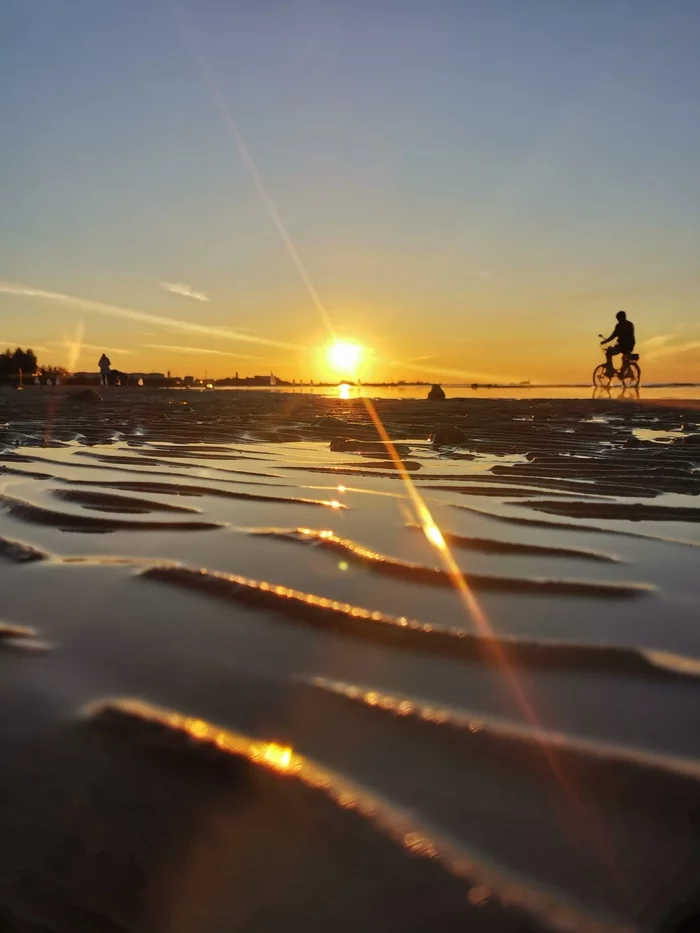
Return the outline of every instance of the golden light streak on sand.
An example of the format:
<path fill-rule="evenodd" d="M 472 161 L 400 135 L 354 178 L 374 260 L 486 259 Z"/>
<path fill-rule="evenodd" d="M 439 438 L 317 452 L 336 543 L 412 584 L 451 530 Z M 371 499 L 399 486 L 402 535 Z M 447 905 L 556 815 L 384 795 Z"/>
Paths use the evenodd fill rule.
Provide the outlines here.
<path fill-rule="evenodd" d="M 363 398 L 364 404 L 379 436 L 385 445 L 404 483 L 410 499 L 426 538 L 436 550 L 467 613 L 476 626 L 524 717 L 534 730 L 542 730 L 541 722 L 511 661 L 503 644 L 494 631 L 467 582 L 425 501 L 415 486 L 384 426 L 371 399 Z M 618 866 L 611 863 L 603 832 L 561 765 L 553 748 L 535 733 L 535 737 L 555 779 L 574 809 L 578 831 L 588 837 L 608 865 L 612 876 L 620 883 Z"/>

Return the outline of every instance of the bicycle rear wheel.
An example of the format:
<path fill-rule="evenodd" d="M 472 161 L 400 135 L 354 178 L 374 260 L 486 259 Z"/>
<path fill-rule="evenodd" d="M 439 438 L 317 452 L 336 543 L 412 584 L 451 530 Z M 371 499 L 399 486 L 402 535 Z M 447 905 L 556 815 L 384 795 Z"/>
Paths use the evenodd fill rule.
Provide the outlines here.
<path fill-rule="evenodd" d="M 620 379 L 624 387 L 638 387 L 641 379 L 641 372 L 640 368 L 636 362 L 629 362 L 620 374 Z"/>
<path fill-rule="evenodd" d="M 607 372 L 607 367 L 605 363 L 601 363 L 593 370 L 593 386 L 607 388 L 611 385 L 611 378 Z"/>

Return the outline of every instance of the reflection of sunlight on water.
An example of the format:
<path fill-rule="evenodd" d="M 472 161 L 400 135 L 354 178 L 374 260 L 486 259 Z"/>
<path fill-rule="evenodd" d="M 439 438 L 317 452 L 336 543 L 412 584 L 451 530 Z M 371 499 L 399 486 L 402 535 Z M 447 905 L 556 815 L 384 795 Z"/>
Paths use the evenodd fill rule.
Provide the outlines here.
<path fill-rule="evenodd" d="M 685 437 L 683 430 L 663 430 L 644 428 L 634 428 L 632 432 L 633 436 L 639 440 L 667 444 L 673 443 L 676 439 Z"/>
<path fill-rule="evenodd" d="M 271 742 L 263 748 L 261 755 L 263 762 L 276 770 L 283 771 L 287 771 L 291 769 L 293 764 L 293 753 L 291 747 L 278 745 L 277 743 Z"/>
<path fill-rule="evenodd" d="M 446 546 L 443 536 L 439 528 L 432 520 L 424 526 L 424 532 L 427 538 L 440 550 L 444 550 Z"/>
<path fill-rule="evenodd" d="M 585 916 L 576 905 L 543 888 L 522 883 L 518 877 L 510 875 L 422 823 L 416 813 L 390 802 L 341 774 L 330 770 L 285 745 L 257 740 L 201 719 L 186 716 L 172 709 L 163 709 L 137 699 L 113 698 L 90 704 L 85 711 L 93 722 L 106 726 L 131 727 L 133 739 L 143 740 L 145 725 L 158 744 L 193 751 L 193 746 L 216 751 L 222 760 L 240 758 L 275 772 L 291 782 L 297 782 L 326 796 L 344 811 L 352 811 L 367 820 L 411 855 L 437 862 L 468 887 L 464 893 L 475 907 L 486 904 L 496 894 L 504 901 L 538 918 L 558 920 L 544 925 L 561 930 L 620 930 L 618 925 L 587 924 Z M 372 691 L 365 691 L 354 685 L 338 684 L 319 678 L 318 685 L 342 690 L 348 697 L 359 696 L 366 702 L 374 701 L 381 708 L 390 708 L 394 698 Z M 446 720 L 446 711 L 420 708 L 421 717 L 438 724 Z M 413 703 L 402 700 L 394 711 L 401 715 L 419 712 Z M 179 738 L 187 744 L 171 746 Z"/>
<path fill-rule="evenodd" d="M 342 400 L 358 399 L 363 397 L 363 389 L 362 384 L 356 384 L 348 382 L 344 382 L 337 385 L 338 398 Z"/>
<path fill-rule="evenodd" d="M 467 576 L 462 572 L 420 492 L 415 486 L 395 448 L 376 409 L 370 400 L 365 397 L 364 402 L 369 416 L 392 458 L 403 481 L 417 518 L 426 538 L 436 549 L 468 616 L 473 622 L 496 663 L 510 691 L 528 723 L 537 729 L 541 729 L 539 717 L 531 701 L 527 687 L 521 680 L 518 669 L 511 663 L 506 646 L 496 635 L 487 616 L 471 590 Z M 602 854 L 605 860 L 609 862 L 606 841 L 595 822 L 591 820 L 590 814 L 577 790 L 562 767 L 557 756 L 546 742 L 540 741 L 539 745 L 555 779 L 580 815 L 586 830 L 587 837 Z M 430 631 L 430 625 L 423 625 L 423 631 Z"/>

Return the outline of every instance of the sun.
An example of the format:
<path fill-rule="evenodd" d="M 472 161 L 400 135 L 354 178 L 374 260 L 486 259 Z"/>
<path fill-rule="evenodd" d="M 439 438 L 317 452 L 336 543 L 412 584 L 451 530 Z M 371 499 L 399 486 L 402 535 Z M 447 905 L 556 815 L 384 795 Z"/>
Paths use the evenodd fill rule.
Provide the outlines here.
<path fill-rule="evenodd" d="M 362 347 L 358 344 L 346 341 L 337 341 L 328 348 L 327 355 L 328 362 L 331 367 L 339 373 L 350 374 L 355 373 L 361 361 L 364 352 Z"/>

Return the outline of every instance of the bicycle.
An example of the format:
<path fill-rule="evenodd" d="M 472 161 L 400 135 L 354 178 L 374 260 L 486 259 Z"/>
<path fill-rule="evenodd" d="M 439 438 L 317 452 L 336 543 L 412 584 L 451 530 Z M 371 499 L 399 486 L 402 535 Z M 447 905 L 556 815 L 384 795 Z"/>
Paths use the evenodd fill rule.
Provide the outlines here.
<path fill-rule="evenodd" d="M 609 374 L 607 362 L 599 364 L 593 371 L 593 387 L 607 388 L 612 385 L 614 379 L 618 379 L 624 388 L 635 388 L 639 386 L 641 378 L 641 370 L 638 364 L 639 354 L 635 353 L 622 354 L 622 362 L 619 369 L 613 369 L 613 374 Z M 598 334 L 603 339 L 604 335 Z"/>

